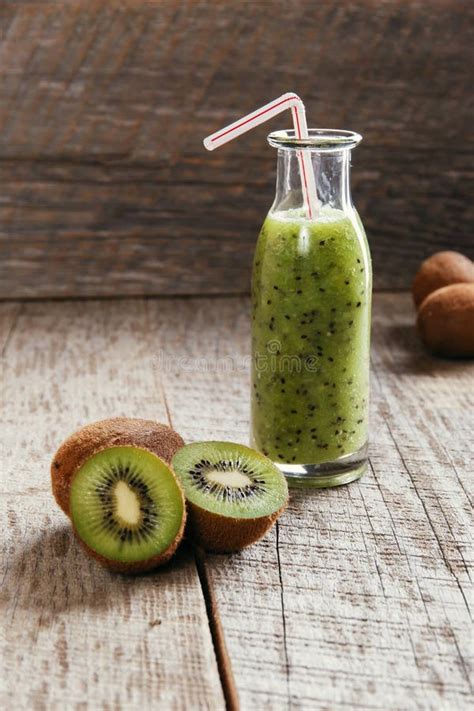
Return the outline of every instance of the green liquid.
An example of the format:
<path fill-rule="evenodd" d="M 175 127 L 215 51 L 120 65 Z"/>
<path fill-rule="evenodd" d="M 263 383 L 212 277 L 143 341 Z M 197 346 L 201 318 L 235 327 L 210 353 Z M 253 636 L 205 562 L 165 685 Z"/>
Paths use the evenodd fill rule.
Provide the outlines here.
<path fill-rule="evenodd" d="M 317 222 L 310 222 L 291 212 L 269 214 L 262 228 L 255 253 L 252 286 L 252 426 L 254 446 L 277 463 L 298 464 L 320 464 L 357 452 L 368 440 L 369 353 L 371 294 L 371 261 L 364 230 L 356 213 L 350 218 L 340 211 L 323 208 Z"/>

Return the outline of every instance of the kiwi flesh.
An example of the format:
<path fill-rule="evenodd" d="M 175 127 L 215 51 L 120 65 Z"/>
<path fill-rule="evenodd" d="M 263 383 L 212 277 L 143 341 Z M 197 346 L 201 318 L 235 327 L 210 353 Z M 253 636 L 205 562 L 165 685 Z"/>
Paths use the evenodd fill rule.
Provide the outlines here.
<path fill-rule="evenodd" d="M 243 445 L 226 442 L 196 442 L 182 448 L 173 456 L 172 467 L 182 484 L 187 502 L 193 537 L 206 550 L 217 552 L 233 552 L 252 544 L 263 536 L 271 527 L 285 508 L 288 500 L 288 488 L 285 478 L 276 466 L 265 456 Z"/>
<path fill-rule="evenodd" d="M 149 420 L 135 418 L 117 417 L 94 422 L 83 427 L 66 439 L 55 454 L 51 467 L 52 490 L 57 502 L 64 512 L 69 515 L 70 488 L 76 472 L 86 460 L 99 450 L 117 446 L 133 446 L 145 449 L 155 454 L 168 464 L 177 450 L 184 445 L 183 439 L 170 428 L 163 424 Z"/>
<path fill-rule="evenodd" d="M 70 489 L 69 511 L 74 530 L 81 542 L 90 554 L 111 570 L 124 573 L 137 573 L 153 569 L 165 563 L 171 558 L 183 536 L 186 516 L 184 495 L 175 475 L 167 464 L 154 453 L 135 446 L 121 446 L 102 449 L 86 460 L 75 473 Z"/>

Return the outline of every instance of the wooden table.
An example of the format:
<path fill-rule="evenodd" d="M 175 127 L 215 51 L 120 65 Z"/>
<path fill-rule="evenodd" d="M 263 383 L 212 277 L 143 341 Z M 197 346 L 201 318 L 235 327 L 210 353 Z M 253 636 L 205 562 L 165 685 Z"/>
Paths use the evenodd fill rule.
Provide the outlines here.
<path fill-rule="evenodd" d="M 332 490 L 293 493 L 288 511 L 264 540 L 236 556 L 210 555 L 197 561 L 191 548 L 184 545 L 172 565 L 146 577 L 128 578 L 110 574 L 84 555 L 50 492 L 49 463 L 57 444 L 80 424 L 111 415 L 143 416 L 171 423 L 187 440 L 217 438 L 248 441 L 248 301 L 242 297 L 13 303 L 0 304 L 0 345 L 3 349 L 2 398 L 2 612 L 0 706 L 5 709 L 164 709 L 223 709 L 233 693 L 232 675 L 226 662 L 226 648 L 242 710 L 468 709 L 469 691 L 470 614 L 469 487 L 472 481 L 473 363 L 437 360 L 423 353 L 414 330 L 414 316 L 408 294 L 382 293 L 374 298 L 371 467 L 363 481 Z"/>

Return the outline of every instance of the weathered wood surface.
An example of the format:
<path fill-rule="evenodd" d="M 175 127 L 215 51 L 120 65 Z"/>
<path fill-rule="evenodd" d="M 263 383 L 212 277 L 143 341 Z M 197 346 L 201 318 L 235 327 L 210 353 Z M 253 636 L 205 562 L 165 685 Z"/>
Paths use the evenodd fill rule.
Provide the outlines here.
<path fill-rule="evenodd" d="M 48 462 L 60 438 L 82 422 L 110 414 L 142 415 L 170 421 L 187 440 L 221 438 L 248 441 L 248 301 L 239 297 L 27 304 L 0 304 L 0 344 L 4 345 L 2 503 L 11 519 L 1 537 L 6 578 L 2 590 L 4 632 L 1 643 L 0 703 L 7 708 L 120 708 L 159 707 L 179 709 L 223 708 L 222 693 L 192 554 L 184 549 L 175 563 L 159 573 L 132 580 L 109 575 L 87 559 L 72 538 L 49 492 Z M 265 540 L 235 556 L 208 556 L 202 566 L 217 605 L 242 709 L 297 709 L 343 711 L 348 709 L 465 711 L 469 706 L 470 617 L 472 556 L 469 497 L 472 488 L 473 366 L 470 362 L 436 360 L 422 350 L 413 327 L 414 316 L 409 295 L 380 294 L 374 303 L 371 471 L 361 482 L 330 491 L 293 493 L 289 509 Z"/>
<path fill-rule="evenodd" d="M 473 4 L 464 0 L 435 0 L 429 7 L 417 0 L 366 0 L 359 2 L 296 0 L 292 2 L 193 2 L 130 0 L 77 0 L 65 3 L 15 1 L 0 7 L 0 297 L 181 293 L 245 293 L 248 287 L 251 257 L 258 229 L 273 197 L 275 154 L 265 143 L 267 129 L 290 123 L 283 117 L 210 155 L 201 147 L 205 135 L 282 92 L 295 89 L 305 98 L 310 124 L 357 129 L 366 139 L 354 155 L 353 191 L 372 243 L 377 287 L 407 287 L 420 260 L 440 247 L 472 251 L 472 100 L 471 85 Z"/>
<path fill-rule="evenodd" d="M 474 369 L 473 363 L 437 360 L 424 353 L 414 330 L 414 315 L 410 296 L 386 294 L 375 299 L 373 334 L 372 423 L 371 471 L 361 482 L 334 490 L 292 494 L 290 509 L 262 543 L 233 557 L 212 556 L 208 562 L 241 701 L 244 709 L 400 709 L 467 709 L 469 698 L 470 616 L 472 553 L 469 519 L 474 457 L 473 441 Z M 166 395 L 175 425 L 188 440 L 212 436 L 248 441 L 248 378 L 245 365 L 248 348 L 248 312 L 244 301 L 205 302 L 187 318 L 187 302 L 150 302 L 154 323 L 175 318 L 178 324 L 171 339 L 157 336 L 167 355 Z"/>

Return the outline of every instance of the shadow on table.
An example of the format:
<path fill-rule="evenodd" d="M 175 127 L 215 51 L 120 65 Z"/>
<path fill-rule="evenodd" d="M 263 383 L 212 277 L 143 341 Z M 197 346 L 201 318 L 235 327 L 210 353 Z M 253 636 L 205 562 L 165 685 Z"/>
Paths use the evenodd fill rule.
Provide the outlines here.
<path fill-rule="evenodd" d="M 71 527 L 66 524 L 43 532 L 11 552 L 6 565 L 6 572 L 1 591 L 1 597 L 12 614 L 20 609 L 44 613 L 47 621 L 48 613 L 55 614 L 76 609 L 105 609 L 111 606 L 126 617 L 132 595 L 146 587 L 157 584 L 158 579 L 166 576 L 166 583 L 173 585 L 173 579 L 182 567 L 188 565 L 192 554 L 186 546 L 181 547 L 171 562 L 156 571 L 136 576 L 128 576 L 110 572 L 88 556 L 74 536 Z"/>
<path fill-rule="evenodd" d="M 415 325 L 411 320 L 403 323 L 395 323 L 391 325 L 381 327 L 379 333 L 374 333 L 374 342 L 383 337 L 385 353 L 389 352 L 390 356 L 383 358 L 383 366 L 397 375 L 407 375 L 405 374 L 432 376 L 448 374 L 452 375 L 459 371 L 465 372 L 466 363 L 473 362 L 472 359 L 460 358 L 443 358 L 429 353 L 423 345 Z M 373 330 L 377 329 L 376 323 Z"/>

